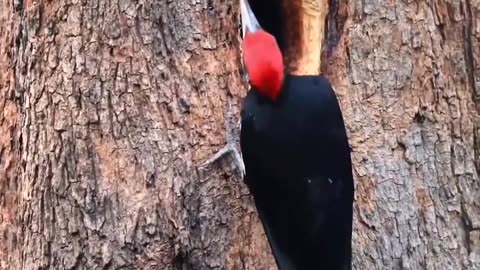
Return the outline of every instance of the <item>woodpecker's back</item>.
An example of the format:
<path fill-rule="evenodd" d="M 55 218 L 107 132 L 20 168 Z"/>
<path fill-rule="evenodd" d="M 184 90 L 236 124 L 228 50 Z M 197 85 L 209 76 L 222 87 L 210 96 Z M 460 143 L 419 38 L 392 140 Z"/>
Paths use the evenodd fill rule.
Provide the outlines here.
<path fill-rule="evenodd" d="M 327 80 L 321 76 L 290 76 L 286 75 L 279 97 L 275 101 L 265 97 L 253 87 L 245 98 L 242 111 L 241 147 L 246 170 L 245 181 L 253 197 L 275 258 L 280 270 L 344 270 L 351 269 L 351 251 L 353 184 L 352 170 L 349 145 L 342 115 L 335 93 Z"/>

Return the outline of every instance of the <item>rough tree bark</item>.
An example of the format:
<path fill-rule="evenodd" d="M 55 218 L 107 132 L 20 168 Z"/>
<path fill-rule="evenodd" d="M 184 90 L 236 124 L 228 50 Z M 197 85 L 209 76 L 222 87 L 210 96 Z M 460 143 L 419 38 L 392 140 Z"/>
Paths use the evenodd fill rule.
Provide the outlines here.
<path fill-rule="evenodd" d="M 246 93 L 245 83 L 241 79 L 237 3 L 218 0 L 201 1 L 99 0 L 38 1 L 2 0 L 0 4 L 0 221 L 0 269 L 275 269 L 268 245 L 247 190 L 228 161 L 202 170 L 198 166 L 224 144 L 225 117 L 228 107 L 238 117 L 241 99 Z M 480 142 L 480 0 L 387 1 L 373 0 L 355 1 L 331 0 L 322 69 L 337 90 L 351 137 L 356 185 L 354 248 L 354 269 L 480 269 L 480 186 L 478 178 Z"/>

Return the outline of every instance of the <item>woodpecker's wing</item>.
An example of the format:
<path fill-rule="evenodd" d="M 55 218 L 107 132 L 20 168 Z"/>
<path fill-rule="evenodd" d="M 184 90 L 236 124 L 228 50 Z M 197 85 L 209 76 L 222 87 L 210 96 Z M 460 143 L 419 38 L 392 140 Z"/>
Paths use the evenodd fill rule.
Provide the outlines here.
<path fill-rule="evenodd" d="M 290 259 L 282 250 L 279 246 L 276 236 L 278 233 L 271 220 L 267 215 L 266 211 L 270 209 L 271 202 L 269 202 L 268 197 L 263 195 L 265 189 L 261 183 L 265 183 L 266 181 L 258 180 L 263 178 L 261 170 L 257 167 L 255 152 L 256 144 L 253 136 L 255 136 L 253 127 L 254 121 L 253 117 L 246 117 L 242 113 L 241 134 L 241 149 L 246 169 L 246 173 L 244 180 L 253 196 L 254 201 L 260 220 L 262 224 L 274 257 L 279 270 L 296 270 L 293 265 Z"/>
<path fill-rule="evenodd" d="M 253 89 L 248 93 L 243 105 L 242 116 L 241 145 L 246 171 L 245 181 L 251 192 L 278 265 L 281 270 L 300 269 L 304 270 L 315 269 L 350 269 L 352 208 L 353 196 L 353 181 L 349 146 L 341 112 L 335 95 L 327 81 L 317 76 L 286 79 L 284 89 L 276 102 L 272 102 L 262 97 Z"/>
<path fill-rule="evenodd" d="M 290 257 L 282 250 L 277 242 L 276 233 L 275 229 L 272 225 L 270 220 L 265 213 L 265 209 L 268 209 L 268 206 L 262 204 L 261 200 L 255 200 L 255 203 L 258 214 L 268 240 L 270 246 L 272 250 L 272 255 L 273 255 L 279 270 L 296 270 L 292 262 Z"/>

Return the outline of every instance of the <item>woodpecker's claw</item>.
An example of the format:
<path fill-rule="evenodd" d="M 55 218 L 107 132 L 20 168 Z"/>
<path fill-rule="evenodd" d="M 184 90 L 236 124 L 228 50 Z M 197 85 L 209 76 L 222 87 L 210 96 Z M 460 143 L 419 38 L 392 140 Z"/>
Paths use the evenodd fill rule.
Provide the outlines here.
<path fill-rule="evenodd" d="M 222 158 L 227 154 L 231 154 L 235 164 L 241 175 L 243 178 L 245 175 L 245 169 L 243 161 L 240 153 L 236 148 L 236 147 L 231 145 L 227 143 L 226 145 L 210 158 L 200 166 L 203 168 L 208 166 Z"/>
<path fill-rule="evenodd" d="M 200 168 L 204 168 L 214 163 L 222 158 L 227 154 L 231 154 L 231 155 L 236 166 L 240 173 L 242 178 L 244 177 L 246 172 L 245 167 L 242 156 L 240 152 L 237 148 L 237 142 L 235 132 L 236 128 L 233 122 L 233 114 L 229 111 L 226 118 L 226 138 L 227 142 L 226 145 L 201 165 Z M 240 123 L 240 119 L 237 123 L 237 127 Z"/>

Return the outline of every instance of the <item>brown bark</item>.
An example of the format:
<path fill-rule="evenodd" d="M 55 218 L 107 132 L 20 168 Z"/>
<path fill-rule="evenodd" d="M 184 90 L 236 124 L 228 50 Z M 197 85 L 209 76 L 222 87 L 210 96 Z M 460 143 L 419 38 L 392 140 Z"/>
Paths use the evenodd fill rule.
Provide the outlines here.
<path fill-rule="evenodd" d="M 0 3 L 0 233 L 0 269 L 275 269 L 268 245 L 247 189 L 227 161 L 200 171 L 198 166 L 224 144 L 225 112 L 231 106 L 236 117 L 247 86 L 241 81 L 237 3 L 221 1 L 38 1 L 4 0 Z M 480 75 L 480 0 L 389 1 L 371 0 L 346 2 L 331 0 L 323 59 L 323 71 L 335 87 L 341 102 L 352 143 L 356 186 L 354 249 L 354 269 L 480 269 L 480 187 L 478 176 Z"/>
<path fill-rule="evenodd" d="M 478 176 L 478 147 L 479 113 L 475 106 L 479 104 L 480 83 L 480 0 L 437 0 L 433 1 L 357 1 L 355 5 L 339 5 L 337 21 L 332 15 L 330 26 L 346 21 L 344 26 L 336 29 L 342 36 L 328 57 L 327 75 L 335 86 L 341 101 L 351 138 L 356 179 L 356 202 L 354 242 L 354 264 L 361 269 L 480 269 L 480 188 Z M 335 31 L 330 31 L 332 40 L 336 37 Z"/>

